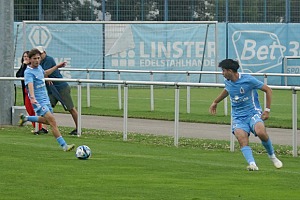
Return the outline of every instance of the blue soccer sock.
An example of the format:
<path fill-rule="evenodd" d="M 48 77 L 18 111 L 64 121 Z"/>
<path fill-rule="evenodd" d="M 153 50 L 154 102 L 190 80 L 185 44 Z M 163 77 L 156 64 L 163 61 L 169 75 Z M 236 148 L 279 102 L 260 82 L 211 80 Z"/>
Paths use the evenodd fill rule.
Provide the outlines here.
<path fill-rule="evenodd" d="M 64 148 L 67 144 L 62 136 L 59 137 L 55 139 L 57 140 L 57 141 L 62 148 Z"/>
<path fill-rule="evenodd" d="M 252 149 L 248 146 L 243 146 L 245 147 L 241 148 L 241 150 L 243 154 L 243 155 L 248 163 L 250 164 L 255 163 L 255 161 L 252 153 Z"/>
<path fill-rule="evenodd" d="M 27 121 L 34 122 L 38 122 L 38 116 L 27 116 Z"/>
<path fill-rule="evenodd" d="M 270 139 L 270 138 L 265 142 L 266 141 L 262 141 L 262 144 L 265 148 L 269 156 L 272 156 L 274 153 L 274 151 L 272 143 Z"/>

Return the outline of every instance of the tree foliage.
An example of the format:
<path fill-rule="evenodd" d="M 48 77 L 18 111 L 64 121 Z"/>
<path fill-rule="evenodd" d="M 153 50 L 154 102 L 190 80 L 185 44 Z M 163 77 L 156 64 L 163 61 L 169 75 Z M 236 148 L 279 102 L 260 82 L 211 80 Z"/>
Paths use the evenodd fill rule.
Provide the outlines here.
<path fill-rule="evenodd" d="M 290 15 L 286 17 L 286 0 L 250 0 L 252 1 L 244 0 L 167 0 L 105 0 L 105 5 L 102 5 L 103 0 L 34 0 L 30 1 L 26 0 L 14 0 L 15 10 L 14 8 L 15 17 L 15 21 L 30 20 L 82 20 L 87 21 L 102 20 L 105 15 L 105 20 L 122 21 L 162 21 L 166 20 L 171 21 L 207 21 L 209 20 L 235 22 L 286 22 L 286 18 L 290 22 L 299 22 L 300 17 L 299 12 L 300 4 L 298 0 L 290 0 L 288 6 Z M 39 9 L 39 2 L 42 2 L 41 9 Z M 164 4 L 167 2 L 167 9 Z M 166 10 L 169 12 L 165 15 Z M 229 2 L 228 6 L 225 2 Z M 104 10 L 104 14 L 101 12 Z"/>

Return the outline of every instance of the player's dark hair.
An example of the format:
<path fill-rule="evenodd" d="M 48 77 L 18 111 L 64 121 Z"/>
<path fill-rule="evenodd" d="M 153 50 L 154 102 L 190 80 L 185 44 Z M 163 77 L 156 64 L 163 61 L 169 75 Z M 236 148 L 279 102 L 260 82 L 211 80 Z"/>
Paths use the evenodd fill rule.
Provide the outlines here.
<path fill-rule="evenodd" d="M 38 49 L 34 48 L 35 49 L 30 50 L 28 54 L 29 59 L 30 58 L 37 54 L 41 55 L 40 51 Z"/>
<path fill-rule="evenodd" d="M 234 71 L 234 72 L 238 72 L 237 71 L 239 68 L 240 67 L 238 61 L 231 59 L 225 59 L 220 62 L 218 67 L 221 67 L 223 69 L 230 69 Z"/>

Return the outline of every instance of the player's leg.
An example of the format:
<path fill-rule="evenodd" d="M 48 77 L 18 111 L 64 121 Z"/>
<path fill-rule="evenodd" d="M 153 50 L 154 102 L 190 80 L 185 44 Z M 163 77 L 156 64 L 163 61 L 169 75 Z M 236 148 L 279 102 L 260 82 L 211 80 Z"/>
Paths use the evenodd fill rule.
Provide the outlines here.
<path fill-rule="evenodd" d="M 77 129 L 78 125 L 77 127 L 78 122 L 77 124 L 78 120 L 78 113 L 76 109 L 75 108 L 76 107 L 74 107 L 69 111 L 72 117 L 76 127 L 77 128 L 70 132 L 71 135 L 77 135 Z"/>
<path fill-rule="evenodd" d="M 252 131 L 255 135 L 259 137 L 262 143 L 262 144 L 266 150 L 270 159 L 273 163 L 275 167 L 279 169 L 280 168 L 283 166 L 282 162 L 276 157 L 275 153 L 271 140 L 268 135 L 263 121 L 260 117 L 259 115 L 256 115 L 252 117 L 251 122 Z"/>
<path fill-rule="evenodd" d="M 78 123 L 77 125 L 78 119 L 78 113 L 74 105 L 71 95 L 71 89 L 69 85 L 68 86 L 60 89 L 58 91 L 65 105 L 66 109 L 67 110 L 69 111 L 72 117 L 76 127 L 70 134 L 73 135 L 77 135 L 77 131 Z"/>
<path fill-rule="evenodd" d="M 19 126 L 23 126 L 27 121 L 34 123 L 39 122 L 37 123 L 44 124 L 49 124 L 47 120 L 43 117 L 39 116 L 27 116 L 22 113 L 20 115 Z"/>
<path fill-rule="evenodd" d="M 28 93 L 26 88 L 24 88 L 24 104 L 26 108 L 26 110 L 29 116 L 35 116 L 36 114 L 32 105 L 28 96 Z M 42 123 L 38 123 L 38 130 L 36 133 L 34 129 L 34 134 L 44 133 L 48 133 L 48 130 L 43 128 L 42 127 Z M 32 122 L 32 125 L 35 129 L 35 126 L 36 122 Z"/>
<path fill-rule="evenodd" d="M 49 99 L 52 107 L 53 109 L 56 105 L 58 101 L 57 100 L 52 94 L 47 95 L 49 96 Z M 50 125 L 47 123 L 43 123 L 42 128 L 40 132 L 44 133 L 48 133 L 48 129 L 47 125 Z"/>
<path fill-rule="evenodd" d="M 238 142 L 239 142 L 241 151 L 248 164 L 247 169 L 250 171 L 257 171 L 258 169 L 257 165 L 256 164 L 255 159 L 254 159 L 251 147 L 249 145 L 249 138 L 248 133 L 241 129 L 235 129 L 234 133 L 236 138 L 237 138 Z"/>
<path fill-rule="evenodd" d="M 28 121 L 33 122 L 37 122 L 45 124 L 49 123 L 48 122 L 43 116 L 44 112 L 50 109 L 45 105 L 41 105 L 37 103 L 35 104 L 31 104 L 34 110 L 34 111 L 38 116 L 35 115 L 31 116 L 27 116 L 22 113 L 20 116 L 19 125 L 22 126 Z"/>
<path fill-rule="evenodd" d="M 239 143 L 240 147 L 240 149 L 244 157 L 248 164 L 247 169 L 250 171 L 257 171 L 258 169 L 252 151 L 251 147 L 249 145 L 249 136 L 250 130 L 249 123 L 250 119 L 248 118 L 234 118 L 232 124 L 232 130 Z"/>
<path fill-rule="evenodd" d="M 52 132 L 55 138 L 57 138 L 61 136 L 61 134 L 57 126 L 57 124 L 55 119 L 53 115 L 49 110 L 48 112 L 46 112 L 43 116 L 43 117 L 48 123 L 48 125 L 50 125 L 52 129 Z"/>
<path fill-rule="evenodd" d="M 69 151 L 75 148 L 75 146 L 74 144 L 68 145 L 62 136 L 58 128 L 55 118 L 54 119 L 53 111 L 50 105 L 45 105 L 44 104 L 43 109 L 39 109 L 42 111 L 38 114 L 40 114 L 46 119 L 48 123 L 51 127 L 52 128 L 52 132 L 54 136 L 59 144 L 63 149 L 65 151 Z"/>
<path fill-rule="evenodd" d="M 36 111 L 37 115 L 40 115 L 38 116 L 26 116 L 22 114 L 21 113 L 20 120 L 20 125 L 22 126 L 26 121 L 37 122 L 38 122 L 50 125 L 52 129 L 52 132 L 57 141 L 64 151 L 69 151 L 75 148 L 75 146 L 74 144 L 68 145 L 65 141 L 60 132 L 57 126 L 56 121 L 52 113 L 53 113 L 52 107 L 50 105 L 41 105 Z"/>
<path fill-rule="evenodd" d="M 48 94 L 49 98 L 52 108 L 54 108 L 56 105 L 58 101 L 55 97 L 54 95 L 50 94 Z"/>

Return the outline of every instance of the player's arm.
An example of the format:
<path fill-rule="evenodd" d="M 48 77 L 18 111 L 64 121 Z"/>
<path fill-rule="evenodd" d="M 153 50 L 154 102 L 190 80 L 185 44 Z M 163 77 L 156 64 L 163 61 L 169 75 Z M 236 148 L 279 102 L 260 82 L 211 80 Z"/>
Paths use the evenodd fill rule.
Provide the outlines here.
<path fill-rule="evenodd" d="M 58 64 L 46 70 L 45 69 L 44 76 L 47 77 L 51 74 L 56 70 L 60 68 L 65 67 L 67 63 L 66 62 L 62 62 Z"/>
<path fill-rule="evenodd" d="M 222 101 L 222 100 L 228 96 L 228 94 L 227 90 L 224 89 L 215 100 L 214 100 L 209 109 L 209 112 L 214 115 L 216 114 L 217 104 Z"/>
<path fill-rule="evenodd" d="M 271 107 L 272 95 L 272 89 L 265 84 L 264 84 L 261 89 L 262 91 L 266 93 L 266 107 L 264 109 L 263 113 L 261 117 L 263 120 L 267 120 L 269 117 Z"/>
<path fill-rule="evenodd" d="M 31 104 L 36 104 L 37 102 L 35 96 L 34 90 L 34 86 L 32 82 L 30 82 L 27 84 L 29 96 Z"/>

